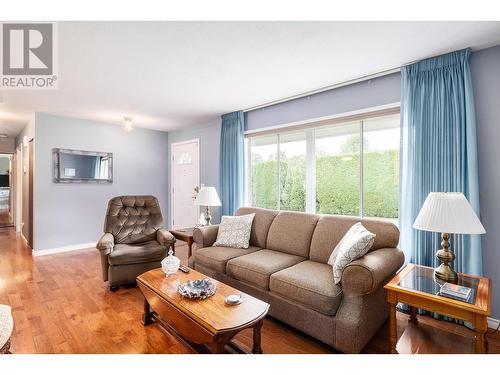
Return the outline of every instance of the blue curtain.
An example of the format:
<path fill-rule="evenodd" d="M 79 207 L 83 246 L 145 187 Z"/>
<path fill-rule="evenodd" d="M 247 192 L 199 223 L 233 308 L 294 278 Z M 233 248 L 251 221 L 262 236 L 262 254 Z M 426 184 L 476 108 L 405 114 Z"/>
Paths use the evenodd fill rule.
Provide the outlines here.
<path fill-rule="evenodd" d="M 222 215 L 233 215 L 236 210 L 241 206 L 243 201 L 244 181 L 244 115 L 242 111 L 222 115 L 222 123 L 220 139 L 220 192 L 222 205 L 221 210 Z"/>
<path fill-rule="evenodd" d="M 434 254 L 441 246 L 440 234 L 413 229 L 412 225 L 429 192 L 463 192 L 479 217 L 479 197 L 476 125 L 472 83 L 469 63 L 470 49 L 465 49 L 402 67 L 401 135 L 400 206 L 400 245 L 405 253 L 407 262 L 435 267 L 439 264 Z M 482 275 L 482 261 L 480 235 L 451 235 L 451 247 L 457 256 L 453 266 L 457 271 L 478 275 Z"/>

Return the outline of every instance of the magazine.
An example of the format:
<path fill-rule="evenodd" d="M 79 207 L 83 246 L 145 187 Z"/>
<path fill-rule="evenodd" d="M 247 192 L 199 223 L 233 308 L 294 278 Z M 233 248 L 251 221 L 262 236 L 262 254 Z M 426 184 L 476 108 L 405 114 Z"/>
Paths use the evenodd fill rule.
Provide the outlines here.
<path fill-rule="evenodd" d="M 439 294 L 443 296 L 465 300 L 468 300 L 471 294 L 471 288 L 450 283 L 446 283 L 442 285 L 442 286 Z"/>

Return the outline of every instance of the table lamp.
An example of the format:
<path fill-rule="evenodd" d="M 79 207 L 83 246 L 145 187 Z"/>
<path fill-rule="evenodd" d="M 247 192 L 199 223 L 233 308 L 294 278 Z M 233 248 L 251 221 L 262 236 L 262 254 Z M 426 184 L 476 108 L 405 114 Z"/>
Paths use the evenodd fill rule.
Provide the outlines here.
<path fill-rule="evenodd" d="M 427 197 L 413 225 L 415 229 L 442 233 L 441 249 L 436 252 L 436 256 L 441 263 L 434 271 L 435 277 L 445 281 L 455 281 L 458 279 L 457 274 L 453 269 L 451 264 L 455 258 L 455 255 L 449 246 L 449 233 L 464 234 L 481 234 L 486 233 L 485 229 L 478 218 L 471 206 L 463 194 L 458 192 L 431 192 Z"/>
<path fill-rule="evenodd" d="M 210 207 L 221 206 L 220 200 L 216 190 L 214 187 L 209 187 L 203 186 L 197 195 L 194 202 L 195 205 L 206 206 L 205 217 L 205 225 L 211 225 L 211 220 Z"/>

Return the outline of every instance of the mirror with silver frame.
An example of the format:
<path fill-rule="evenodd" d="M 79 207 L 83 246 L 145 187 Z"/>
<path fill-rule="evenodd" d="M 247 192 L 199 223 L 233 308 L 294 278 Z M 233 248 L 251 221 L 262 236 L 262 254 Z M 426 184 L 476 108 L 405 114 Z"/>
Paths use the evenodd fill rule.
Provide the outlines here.
<path fill-rule="evenodd" d="M 58 183 L 113 183 L 113 178 L 112 172 L 113 168 L 113 153 L 75 150 L 53 148 L 53 182 Z"/>

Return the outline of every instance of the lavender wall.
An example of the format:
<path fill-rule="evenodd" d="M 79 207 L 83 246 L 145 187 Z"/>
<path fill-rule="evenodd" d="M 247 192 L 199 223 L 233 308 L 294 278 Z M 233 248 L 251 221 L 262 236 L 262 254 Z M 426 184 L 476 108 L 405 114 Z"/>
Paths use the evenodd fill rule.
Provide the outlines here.
<path fill-rule="evenodd" d="M 271 106 L 248 112 L 245 115 L 246 130 L 252 130 L 299 121 L 338 114 L 398 102 L 400 101 L 400 91 L 401 79 L 399 73 L 393 74 L 361 82 L 316 94 L 281 103 Z"/>
<path fill-rule="evenodd" d="M 497 164 L 500 159 L 500 148 L 498 144 L 500 137 L 500 46 L 490 48 L 472 53 L 471 66 L 476 108 L 478 147 L 479 169 L 479 176 L 481 220 L 487 232 L 482 238 L 483 266 L 484 275 L 492 279 L 493 291 L 493 307 L 492 316 L 500 320 L 500 274 L 499 270 L 500 266 L 500 232 L 499 228 L 500 218 L 500 171 Z"/>
<path fill-rule="evenodd" d="M 57 116 L 36 112 L 35 137 L 34 233 L 34 241 L 35 251 L 95 242 L 102 236 L 103 226 L 108 200 L 115 196 L 124 195 L 155 195 L 160 203 L 163 216 L 167 217 L 168 179 L 168 133 L 137 128 L 130 133 L 124 132 L 120 126 L 106 124 L 88 120 Z M 90 183 L 74 184 L 55 183 L 51 180 L 53 175 L 52 148 L 62 148 L 91 151 L 113 152 L 113 184 L 94 184 Z"/>

